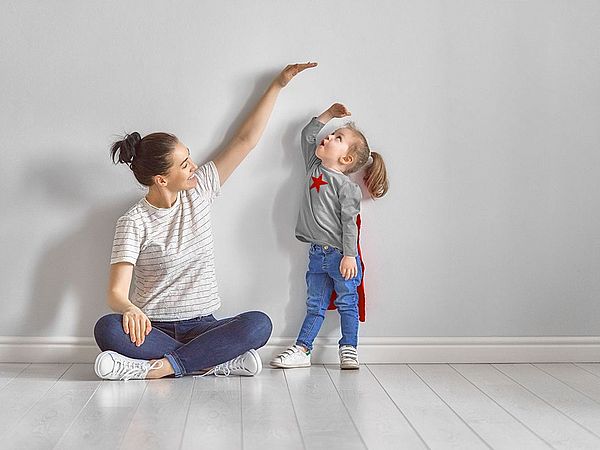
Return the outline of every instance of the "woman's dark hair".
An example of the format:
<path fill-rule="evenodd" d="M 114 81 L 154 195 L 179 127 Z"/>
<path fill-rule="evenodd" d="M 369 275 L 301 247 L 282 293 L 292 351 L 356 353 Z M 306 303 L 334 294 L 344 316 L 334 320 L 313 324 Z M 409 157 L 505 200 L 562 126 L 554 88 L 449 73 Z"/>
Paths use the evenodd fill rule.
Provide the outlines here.
<path fill-rule="evenodd" d="M 111 147 L 110 152 L 114 164 L 121 163 L 127 164 L 133 172 L 136 178 L 142 185 L 151 186 L 155 175 L 166 175 L 173 163 L 171 155 L 176 145 L 179 141 L 177 137 L 171 134 L 159 132 L 150 134 L 142 138 L 138 132 L 134 132 L 125 136 L 123 140 L 116 141 Z"/>

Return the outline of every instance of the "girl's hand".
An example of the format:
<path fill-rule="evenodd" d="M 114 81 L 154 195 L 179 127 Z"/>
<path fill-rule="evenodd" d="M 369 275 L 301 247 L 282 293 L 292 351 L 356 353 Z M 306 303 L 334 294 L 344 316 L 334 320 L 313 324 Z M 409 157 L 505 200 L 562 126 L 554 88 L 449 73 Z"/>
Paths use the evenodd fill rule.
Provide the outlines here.
<path fill-rule="evenodd" d="M 330 106 L 328 110 L 331 114 L 333 118 L 341 118 L 352 115 L 351 114 L 351 113 L 343 104 L 339 103 L 334 103 L 334 104 Z"/>
<path fill-rule="evenodd" d="M 300 63 L 286 66 L 283 70 L 275 79 L 273 83 L 282 88 L 286 86 L 294 76 L 308 68 L 312 68 L 317 66 L 317 62 L 309 62 L 304 64 Z"/>
<path fill-rule="evenodd" d="M 346 280 L 353 278 L 357 275 L 357 266 L 355 257 L 347 256 L 343 256 L 340 263 L 340 272 L 343 278 Z"/>
<path fill-rule="evenodd" d="M 139 308 L 134 305 L 132 305 L 123 312 L 123 328 L 125 333 L 130 335 L 131 342 L 136 344 L 136 346 L 142 345 L 146 337 L 150 332 L 152 327 L 149 319 Z"/>

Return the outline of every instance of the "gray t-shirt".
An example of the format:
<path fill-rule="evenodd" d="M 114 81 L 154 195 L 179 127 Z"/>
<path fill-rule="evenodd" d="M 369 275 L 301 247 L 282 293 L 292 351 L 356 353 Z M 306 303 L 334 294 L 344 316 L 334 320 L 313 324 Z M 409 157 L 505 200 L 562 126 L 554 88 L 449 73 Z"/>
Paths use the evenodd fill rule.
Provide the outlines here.
<path fill-rule="evenodd" d="M 300 241 L 332 246 L 343 251 L 344 256 L 356 256 L 358 233 L 356 219 L 359 212 L 362 195 L 360 187 L 344 174 L 322 166 L 321 161 L 315 154 L 316 146 L 316 135 L 325 126 L 314 117 L 301 132 L 301 146 L 307 172 L 295 234 Z"/>

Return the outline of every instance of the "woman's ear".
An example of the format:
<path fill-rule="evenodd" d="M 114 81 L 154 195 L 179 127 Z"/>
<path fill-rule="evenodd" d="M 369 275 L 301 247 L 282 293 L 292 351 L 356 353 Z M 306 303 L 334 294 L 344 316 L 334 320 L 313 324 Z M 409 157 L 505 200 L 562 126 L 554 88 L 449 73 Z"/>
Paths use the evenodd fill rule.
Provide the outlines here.
<path fill-rule="evenodd" d="M 166 187 L 167 185 L 167 181 L 165 177 L 161 175 L 155 175 L 153 178 L 156 185 L 160 187 Z"/>

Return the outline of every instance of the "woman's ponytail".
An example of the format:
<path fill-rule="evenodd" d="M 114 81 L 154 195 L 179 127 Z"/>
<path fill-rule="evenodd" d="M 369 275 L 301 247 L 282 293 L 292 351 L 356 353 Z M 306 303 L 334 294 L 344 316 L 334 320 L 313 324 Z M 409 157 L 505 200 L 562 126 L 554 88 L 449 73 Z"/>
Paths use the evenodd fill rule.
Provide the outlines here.
<path fill-rule="evenodd" d="M 130 165 L 135 157 L 138 146 L 141 141 L 141 137 L 138 132 L 134 132 L 125 136 L 123 140 L 118 141 L 113 144 L 110 150 L 111 156 L 114 163 L 124 163 Z"/>
<path fill-rule="evenodd" d="M 364 178 L 363 178 L 368 191 L 375 198 L 379 198 L 385 195 L 388 190 L 388 184 L 387 171 L 382 157 L 379 153 L 371 152 L 372 163 L 366 167 Z"/>
<path fill-rule="evenodd" d="M 172 153 L 179 141 L 177 137 L 171 134 L 165 133 L 152 133 L 142 138 L 138 132 L 134 132 L 125 136 L 125 138 L 114 143 L 110 149 L 110 154 L 112 159 L 115 164 L 120 163 L 127 164 L 133 172 L 135 177 L 142 185 L 151 186 L 154 182 L 153 177 L 156 175 L 166 175 L 173 163 L 172 158 Z"/>

